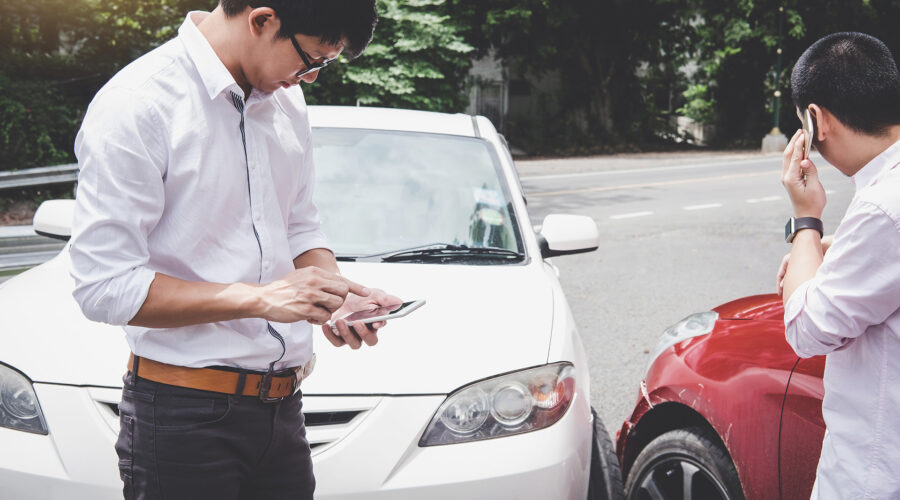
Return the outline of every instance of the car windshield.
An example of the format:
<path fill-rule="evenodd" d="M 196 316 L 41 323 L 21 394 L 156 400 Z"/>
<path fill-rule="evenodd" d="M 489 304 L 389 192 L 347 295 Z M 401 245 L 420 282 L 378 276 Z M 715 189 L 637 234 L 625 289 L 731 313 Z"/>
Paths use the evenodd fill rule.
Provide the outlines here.
<path fill-rule="evenodd" d="M 394 260 L 491 264 L 504 264 L 520 261 L 524 251 L 508 190 L 496 155 L 489 142 L 479 139 L 439 134 L 333 128 L 317 128 L 312 131 L 317 180 L 315 198 L 325 233 L 338 258 L 350 259 L 363 257 L 391 256 Z"/>

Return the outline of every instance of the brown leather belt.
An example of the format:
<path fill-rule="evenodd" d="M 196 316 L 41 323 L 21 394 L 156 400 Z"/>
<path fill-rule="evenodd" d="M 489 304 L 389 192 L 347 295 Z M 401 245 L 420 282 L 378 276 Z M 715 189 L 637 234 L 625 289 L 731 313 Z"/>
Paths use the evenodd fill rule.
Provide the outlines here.
<path fill-rule="evenodd" d="M 293 394 L 299 385 L 301 380 L 311 372 L 314 359 L 305 366 L 266 373 L 238 370 L 231 370 L 212 368 L 191 368 L 168 364 L 136 356 L 132 353 L 129 357 L 128 367 L 130 373 L 136 368 L 138 377 L 164 384 L 219 393 L 258 397 L 262 400 L 268 402 L 278 401 Z"/>

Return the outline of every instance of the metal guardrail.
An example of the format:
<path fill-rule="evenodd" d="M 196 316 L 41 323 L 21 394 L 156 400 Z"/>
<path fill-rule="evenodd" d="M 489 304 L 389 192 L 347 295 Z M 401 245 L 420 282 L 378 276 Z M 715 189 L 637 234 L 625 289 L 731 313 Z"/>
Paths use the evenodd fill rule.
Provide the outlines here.
<path fill-rule="evenodd" d="M 0 172 L 0 189 L 4 189 L 20 187 L 31 187 L 45 185 L 67 183 L 71 183 L 77 181 L 78 171 L 78 164 L 66 164 L 64 165 L 51 166 L 8 172 Z"/>
<path fill-rule="evenodd" d="M 4 281 L 10 277 L 3 271 L 21 270 L 43 263 L 57 254 L 64 244 L 38 235 L 30 234 L 18 234 L 0 235 L 0 282 Z M 78 164 L 66 164 L 7 172 L 0 172 L 0 190 L 12 188 L 29 187 L 70 183 L 77 181 L 78 171 Z"/>
<path fill-rule="evenodd" d="M 0 235 L 0 282 L 2 282 L 6 271 L 17 270 L 23 270 L 40 264 L 54 257 L 64 247 L 66 243 L 34 234 L 26 236 L 22 235 L 7 236 Z"/>

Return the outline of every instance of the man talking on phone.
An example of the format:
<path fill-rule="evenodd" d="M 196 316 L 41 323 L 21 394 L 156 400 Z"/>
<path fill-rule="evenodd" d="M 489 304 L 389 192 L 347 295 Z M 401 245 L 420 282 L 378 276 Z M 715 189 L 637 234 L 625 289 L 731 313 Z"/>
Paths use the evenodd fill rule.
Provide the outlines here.
<path fill-rule="evenodd" d="M 71 271 L 76 283 L 74 296 L 88 319 L 124 326 L 131 353 L 120 406 L 121 428 L 116 446 L 125 497 L 147 499 L 312 499 L 315 483 L 301 408 L 300 383 L 313 370 L 313 327 L 355 310 L 397 303 L 401 300 L 343 278 L 321 231 L 312 197 L 313 171 L 309 121 L 300 82 L 313 83 L 321 69 L 343 53 L 355 58 L 369 45 L 376 20 L 375 0 L 222 0 L 214 12 L 189 12 L 175 38 L 123 68 L 97 93 L 88 110 L 74 144 L 80 167 L 71 249 Z M 322 332 L 334 346 L 376 344 L 378 324 L 349 326 L 341 320 Z"/>
<path fill-rule="evenodd" d="M 900 74 L 890 50 L 880 41 L 862 33 L 838 33 L 822 38 L 807 49 L 795 65 L 791 78 L 793 98 L 801 117 L 808 111 L 815 124 L 814 143 L 824 159 L 851 178 L 857 191 L 826 252 L 823 248 L 821 216 L 827 199 L 815 165 L 803 155 L 804 131 L 797 131 L 784 152 L 782 181 L 789 194 L 794 212 L 786 227 L 786 239 L 793 245 L 783 278 L 786 338 L 800 357 L 827 355 L 824 379 L 825 392 L 822 409 L 826 430 L 812 495 L 814 499 L 900 498 L 900 426 L 896 425 L 900 409 L 900 243 Z"/>

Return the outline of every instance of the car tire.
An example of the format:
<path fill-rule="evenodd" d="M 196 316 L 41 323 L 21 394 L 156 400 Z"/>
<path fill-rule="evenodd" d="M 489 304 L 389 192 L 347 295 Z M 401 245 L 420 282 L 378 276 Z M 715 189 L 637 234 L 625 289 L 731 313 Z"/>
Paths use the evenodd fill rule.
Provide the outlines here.
<path fill-rule="evenodd" d="M 631 468 L 625 488 L 628 500 L 662 499 L 669 500 L 743 500 L 744 496 L 738 475 L 729 454 L 713 431 L 699 427 L 668 431 L 653 440 L 638 454 Z"/>
<path fill-rule="evenodd" d="M 587 500 L 624 500 L 624 491 L 621 471 L 612 441 L 602 421 L 592 407 L 593 425 L 593 433 L 590 474 Z"/>

